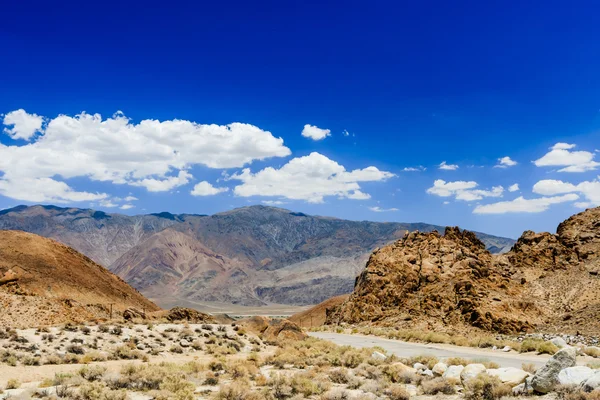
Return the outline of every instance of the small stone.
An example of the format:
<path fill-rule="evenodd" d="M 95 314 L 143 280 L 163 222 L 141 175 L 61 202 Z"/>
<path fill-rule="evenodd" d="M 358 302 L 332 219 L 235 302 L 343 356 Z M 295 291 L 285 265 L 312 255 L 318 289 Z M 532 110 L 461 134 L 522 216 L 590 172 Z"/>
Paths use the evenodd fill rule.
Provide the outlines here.
<path fill-rule="evenodd" d="M 371 356 L 374 359 L 383 361 L 384 360 L 388 357 L 387 356 L 380 352 L 376 351 L 374 351 Z"/>
<path fill-rule="evenodd" d="M 420 370 L 424 370 L 428 368 L 423 364 L 418 362 L 413 365 L 413 368 L 419 371 Z"/>
<path fill-rule="evenodd" d="M 439 362 L 432 367 L 432 371 L 436 376 L 440 376 L 444 375 L 444 374 L 448 368 L 447 364 L 446 364 L 442 362 Z"/>
<path fill-rule="evenodd" d="M 442 376 L 449 381 L 453 383 L 460 383 L 461 379 L 461 374 L 465 367 L 461 365 L 455 365 L 451 366 L 448 366 L 447 370 L 445 372 Z"/>
<path fill-rule="evenodd" d="M 180 339 L 179 345 L 184 348 L 186 348 L 191 346 L 191 344 L 188 340 L 184 339 L 182 339 L 181 341 Z"/>
<path fill-rule="evenodd" d="M 463 369 L 460 375 L 462 382 L 465 383 L 474 378 L 481 373 L 486 371 L 486 369 L 485 365 L 481 364 L 469 364 Z"/>
<path fill-rule="evenodd" d="M 560 349 L 564 348 L 568 346 L 567 342 L 563 338 L 559 337 L 556 337 L 552 339 L 549 341 Z"/>
<path fill-rule="evenodd" d="M 428 369 L 424 369 L 426 370 L 422 370 L 419 372 L 422 376 L 426 376 L 433 377 L 434 375 L 432 371 Z"/>
<path fill-rule="evenodd" d="M 505 352 L 509 352 L 513 349 L 509 346 L 506 346 L 502 348 L 502 351 Z"/>

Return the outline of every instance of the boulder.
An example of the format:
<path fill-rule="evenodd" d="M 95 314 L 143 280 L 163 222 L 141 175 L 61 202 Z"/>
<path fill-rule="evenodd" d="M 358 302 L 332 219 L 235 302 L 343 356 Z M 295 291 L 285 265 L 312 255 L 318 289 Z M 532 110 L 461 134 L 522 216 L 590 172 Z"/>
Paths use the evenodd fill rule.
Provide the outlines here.
<path fill-rule="evenodd" d="M 562 338 L 560 337 L 556 337 L 552 339 L 551 338 L 550 342 L 560 349 L 568 346 L 567 342 Z"/>
<path fill-rule="evenodd" d="M 130 321 L 134 319 L 145 319 L 146 317 L 145 313 L 135 308 L 127 308 L 123 313 L 123 317 L 125 321 Z"/>
<path fill-rule="evenodd" d="M 434 375 L 432 371 L 428 369 L 424 369 L 419 371 L 420 375 L 425 376 L 433 377 Z"/>
<path fill-rule="evenodd" d="M 382 361 L 386 359 L 387 358 L 386 355 L 380 352 L 376 351 L 374 351 L 371 356 L 372 358 L 376 360 L 380 360 Z"/>
<path fill-rule="evenodd" d="M 520 384 L 525 382 L 526 378 L 531 374 L 518 368 L 510 367 L 506 367 L 508 368 L 488 369 L 486 370 L 487 374 L 491 376 L 495 376 L 499 378 L 502 382 L 514 387 Z"/>
<path fill-rule="evenodd" d="M 436 376 L 440 376 L 444 375 L 444 374 L 448 368 L 447 364 L 446 364 L 442 362 L 437 362 L 432 369 L 433 374 Z"/>
<path fill-rule="evenodd" d="M 504 346 L 502 349 L 503 352 L 509 352 L 513 349 L 509 346 Z"/>
<path fill-rule="evenodd" d="M 526 378 L 525 382 L 520 384 L 516 386 L 512 389 L 512 392 L 514 396 L 525 396 L 532 395 L 534 391 L 531 385 L 532 377 L 527 377 L 529 378 Z"/>
<path fill-rule="evenodd" d="M 597 371 L 581 385 L 584 391 L 589 392 L 600 388 L 600 371 Z"/>
<path fill-rule="evenodd" d="M 447 380 L 452 382 L 453 383 L 460 383 L 461 379 L 461 374 L 465 367 L 461 365 L 452 365 L 454 366 L 449 366 L 442 376 Z"/>
<path fill-rule="evenodd" d="M 594 375 L 595 371 L 588 367 L 584 366 L 576 366 L 562 369 L 558 375 L 558 383 L 562 385 L 579 385 L 586 381 Z"/>
<path fill-rule="evenodd" d="M 465 366 L 460 375 L 462 382 L 465 383 L 474 378 L 481 373 L 486 371 L 486 369 L 485 365 L 481 364 L 470 364 L 466 366 Z"/>
<path fill-rule="evenodd" d="M 188 340 L 184 339 L 181 339 L 179 343 L 180 346 L 184 348 L 190 347 L 191 345 L 191 344 Z"/>
<path fill-rule="evenodd" d="M 547 393 L 551 391 L 558 383 L 558 376 L 561 370 L 575 366 L 576 362 L 576 351 L 574 348 L 568 347 L 563 349 L 562 349 L 552 356 L 552 358 L 547 361 L 543 367 L 537 370 L 532 380 L 532 387 L 536 392 Z"/>
<path fill-rule="evenodd" d="M 418 362 L 413 365 L 413 367 L 414 369 L 419 370 L 424 370 L 428 368 L 423 364 Z"/>

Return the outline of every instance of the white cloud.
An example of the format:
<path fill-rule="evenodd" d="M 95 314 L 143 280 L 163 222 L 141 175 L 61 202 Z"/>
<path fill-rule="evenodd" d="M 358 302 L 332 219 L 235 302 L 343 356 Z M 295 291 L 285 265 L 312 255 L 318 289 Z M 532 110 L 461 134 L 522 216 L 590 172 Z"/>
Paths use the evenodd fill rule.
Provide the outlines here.
<path fill-rule="evenodd" d="M 578 200 L 579 196 L 575 194 L 567 194 L 562 196 L 548 197 L 544 197 L 533 199 L 525 199 L 522 196 L 510 201 L 505 201 L 484 205 L 479 205 L 472 211 L 476 214 L 494 214 L 517 213 L 537 213 L 546 211 L 551 205 Z"/>
<path fill-rule="evenodd" d="M 518 164 L 516 161 L 512 160 L 509 156 L 506 156 L 498 159 L 498 164 L 494 167 L 499 168 L 506 168 L 514 166 Z"/>
<path fill-rule="evenodd" d="M 203 165 L 210 168 L 235 168 L 244 166 L 256 160 L 262 160 L 272 157 L 283 157 L 292 153 L 283 144 L 283 139 L 274 137 L 271 133 L 249 124 L 233 123 L 225 126 L 215 125 L 205 125 L 183 120 L 144 120 L 135 125 L 121 113 L 117 113 L 110 118 L 104 119 L 98 114 L 82 113 L 73 117 L 62 115 L 49 120 L 42 135 L 34 137 L 31 143 L 20 146 L 16 145 L 6 146 L 0 143 L 0 172 L 4 174 L 0 179 L 4 196 L 21 199 L 37 198 L 41 201 L 73 201 L 75 191 L 71 188 L 67 193 L 56 186 L 58 193 L 46 193 L 46 197 L 40 197 L 41 190 L 24 187 L 18 181 L 47 178 L 52 180 L 86 177 L 92 180 L 145 187 L 150 191 L 166 191 L 189 182 L 192 177 L 187 170 L 193 165 Z M 30 197 L 25 193 L 29 190 L 33 193 Z M 18 131 L 20 136 L 26 134 Z"/>
<path fill-rule="evenodd" d="M 261 201 L 263 204 L 271 206 L 274 206 L 286 204 L 285 202 L 278 200 L 265 200 Z"/>
<path fill-rule="evenodd" d="M 109 196 L 104 193 L 100 193 L 80 192 L 76 191 L 64 182 L 58 181 L 51 178 L 34 178 L 22 177 L 15 180 L 0 179 L 0 194 L 9 197 L 20 200 L 31 202 L 48 202 L 61 203 L 72 202 L 95 201 L 104 199 Z"/>
<path fill-rule="evenodd" d="M 123 199 L 127 202 L 136 201 L 139 199 L 133 196 L 128 196 Z"/>
<path fill-rule="evenodd" d="M 402 172 L 417 172 L 426 171 L 426 168 L 423 166 L 420 165 L 416 167 L 407 167 L 403 168 Z"/>
<path fill-rule="evenodd" d="M 520 190 L 519 185 L 520 184 L 516 183 L 508 187 L 508 191 L 511 192 L 515 192 Z"/>
<path fill-rule="evenodd" d="M 534 164 L 539 167 L 555 166 L 560 167 L 565 167 L 558 170 L 560 172 L 583 172 L 597 169 L 600 165 L 599 162 L 594 161 L 594 153 L 586 151 L 569 151 L 577 146 L 573 144 L 562 143 L 558 143 L 551 147 L 549 152 L 539 159 L 534 161 Z"/>
<path fill-rule="evenodd" d="M 8 113 L 4 116 L 3 123 L 6 126 L 12 126 L 12 128 L 5 128 L 4 132 L 9 135 L 13 139 L 20 139 L 29 140 L 37 132 L 42 132 L 43 117 L 33 114 L 28 114 L 24 109 L 20 109 Z"/>
<path fill-rule="evenodd" d="M 316 127 L 318 126 L 313 126 L 309 124 L 306 124 L 303 129 L 301 135 L 304 137 L 312 139 L 317 141 L 320 140 L 324 139 L 329 136 L 331 131 L 328 129 L 323 129 Z"/>
<path fill-rule="evenodd" d="M 134 205 L 130 204 L 125 204 L 121 206 L 120 209 L 125 210 L 131 209 L 135 207 Z"/>
<path fill-rule="evenodd" d="M 480 200 L 485 197 L 501 197 L 504 191 L 503 186 L 496 186 L 489 190 L 474 189 L 479 185 L 474 181 L 462 181 L 448 182 L 441 180 L 435 180 L 433 186 L 427 190 L 427 193 L 442 197 L 449 197 L 454 196 L 456 200 L 471 201 Z"/>
<path fill-rule="evenodd" d="M 343 136 L 347 137 L 350 136 L 350 132 L 349 134 L 348 130 L 344 129 L 342 132 Z"/>
<path fill-rule="evenodd" d="M 202 181 L 195 185 L 191 193 L 194 196 L 209 196 L 214 195 L 228 191 L 229 189 L 225 187 L 215 187 L 207 181 Z"/>
<path fill-rule="evenodd" d="M 113 200 L 107 199 L 100 201 L 100 206 L 107 208 L 114 208 L 118 206 L 118 204 L 114 203 Z"/>
<path fill-rule="evenodd" d="M 558 180 L 542 180 L 536 183 L 533 187 L 533 192 L 544 195 L 553 195 L 569 193 L 578 193 L 585 197 L 586 201 L 577 203 L 574 206 L 581 208 L 600 206 L 600 176 L 598 179 L 590 181 L 584 181 L 576 185 L 571 183 L 565 182 Z"/>
<path fill-rule="evenodd" d="M 438 165 L 440 166 L 438 166 L 440 170 L 456 170 L 460 167 L 458 165 L 452 164 L 447 164 L 446 161 L 443 161 L 443 162 Z"/>
<path fill-rule="evenodd" d="M 241 173 L 232 175 L 228 179 L 241 181 L 243 183 L 235 187 L 234 191 L 236 195 L 244 197 L 257 196 L 265 196 L 282 197 L 295 200 L 303 200 L 313 203 L 322 203 L 325 196 L 335 196 L 342 198 L 361 200 L 371 198 L 368 194 L 361 191 L 359 182 L 383 181 L 396 175 L 389 172 L 382 171 L 372 166 L 347 172 L 345 167 L 317 152 L 314 152 L 307 156 L 294 158 L 279 169 L 268 167 L 254 174 L 248 169 L 244 169 Z"/>
<path fill-rule="evenodd" d="M 141 180 L 129 182 L 129 184 L 133 186 L 137 186 L 146 188 L 149 192 L 160 192 L 172 190 L 172 189 L 186 184 L 193 178 L 191 174 L 186 171 L 180 170 L 177 176 L 170 176 L 163 179 L 147 178 Z"/>
<path fill-rule="evenodd" d="M 376 212 L 394 212 L 399 210 L 397 208 L 393 208 L 383 209 L 378 206 L 373 206 L 375 207 L 369 207 L 369 210 Z"/>

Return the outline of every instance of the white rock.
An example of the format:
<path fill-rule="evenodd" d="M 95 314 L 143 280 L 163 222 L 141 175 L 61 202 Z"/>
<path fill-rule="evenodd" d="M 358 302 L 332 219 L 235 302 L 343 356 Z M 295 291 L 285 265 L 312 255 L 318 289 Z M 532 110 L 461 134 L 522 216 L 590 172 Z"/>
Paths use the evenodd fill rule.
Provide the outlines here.
<path fill-rule="evenodd" d="M 498 349 L 499 348 L 495 345 L 492 347 L 492 351 L 493 349 L 494 351 Z"/>
<path fill-rule="evenodd" d="M 558 383 L 562 385 L 579 385 L 584 382 L 585 382 L 595 374 L 595 371 L 588 367 L 584 366 L 575 366 L 561 370 L 558 375 Z"/>
<path fill-rule="evenodd" d="M 418 362 L 413 365 L 413 368 L 419 371 L 420 370 L 424 370 L 428 368 L 423 364 Z"/>
<path fill-rule="evenodd" d="M 568 345 L 566 341 L 562 338 L 560 337 L 556 337 L 550 340 L 550 342 L 556 346 L 561 349 L 567 347 L 568 347 Z"/>
<path fill-rule="evenodd" d="M 181 339 L 183 340 L 180 340 L 179 344 L 180 346 L 186 348 L 191 346 L 190 342 L 185 339 Z"/>
<path fill-rule="evenodd" d="M 436 376 L 440 376 L 444 375 L 444 374 L 448 368 L 447 364 L 446 364 L 442 362 L 439 362 L 432 367 L 432 371 Z"/>
<path fill-rule="evenodd" d="M 486 371 L 486 369 L 485 365 L 481 364 L 470 364 L 465 367 L 464 368 L 460 375 L 462 382 L 465 383 L 474 378 L 481 373 Z"/>
<path fill-rule="evenodd" d="M 558 375 L 560 371 L 566 368 L 572 367 L 576 365 L 576 350 L 571 347 L 567 347 L 560 350 L 549 359 L 542 368 L 538 369 L 532 379 L 531 383 L 534 390 L 541 393 L 549 393 L 558 383 Z"/>
<path fill-rule="evenodd" d="M 419 373 L 424 376 L 426 376 L 433 377 L 434 375 L 432 371 L 428 369 L 424 369 L 426 370 L 420 370 Z"/>
<path fill-rule="evenodd" d="M 371 356 L 373 359 L 380 360 L 384 360 L 388 357 L 382 353 L 377 351 L 374 351 Z"/>
<path fill-rule="evenodd" d="M 410 396 L 413 397 L 417 395 L 418 393 L 418 389 L 416 385 L 408 384 L 407 383 L 404 387 Z"/>
<path fill-rule="evenodd" d="M 495 376 L 499 378 L 502 382 L 507 384 L 513 387 L 525 382 L 526 378 L 531 374 L 518 368 L 510 367 L 506 367 L 508 368 L 488 369 L 486 370 L 487 374 L 491 376 Z"/>
<path fill-rule="evenodd" d="M 443 377 L 444 378 L 452 382 L 453 383 L 460 383 L 461 379 L 461 374 L 465 367 L 461 365 L 454 365 L 452 366 L 448 366 L 447 370 L 444 372 Z"/>
<path fill-rule="evenodd" d="M 513 349 L 509 346 L 506 346 L 502 348 L 502 351 L 505 352 L 509 352 Z"/>
<path fill-rule="evenodd" d="M 590 392 L 596 389 L 600 388 L 600 371 L 597 371 L 589 378 L 583 383 L 582 387 L 586 392 Z"/>

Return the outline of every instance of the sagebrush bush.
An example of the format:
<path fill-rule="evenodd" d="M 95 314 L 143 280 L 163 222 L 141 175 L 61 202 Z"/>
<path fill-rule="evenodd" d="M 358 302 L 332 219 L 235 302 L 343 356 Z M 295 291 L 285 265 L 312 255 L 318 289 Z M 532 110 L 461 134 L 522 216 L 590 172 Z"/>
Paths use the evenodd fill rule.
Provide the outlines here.
<path fill-rule="evenodd" d="M 509 385 L 502 383 L 498 377 L 492 376 L 485 373 L 481 373 L 476 377 L 469 380 L 464 384 L 464 396 L 466 400 L 497 400 L 505 396 L 512 394 L 512 389 Z"/>

